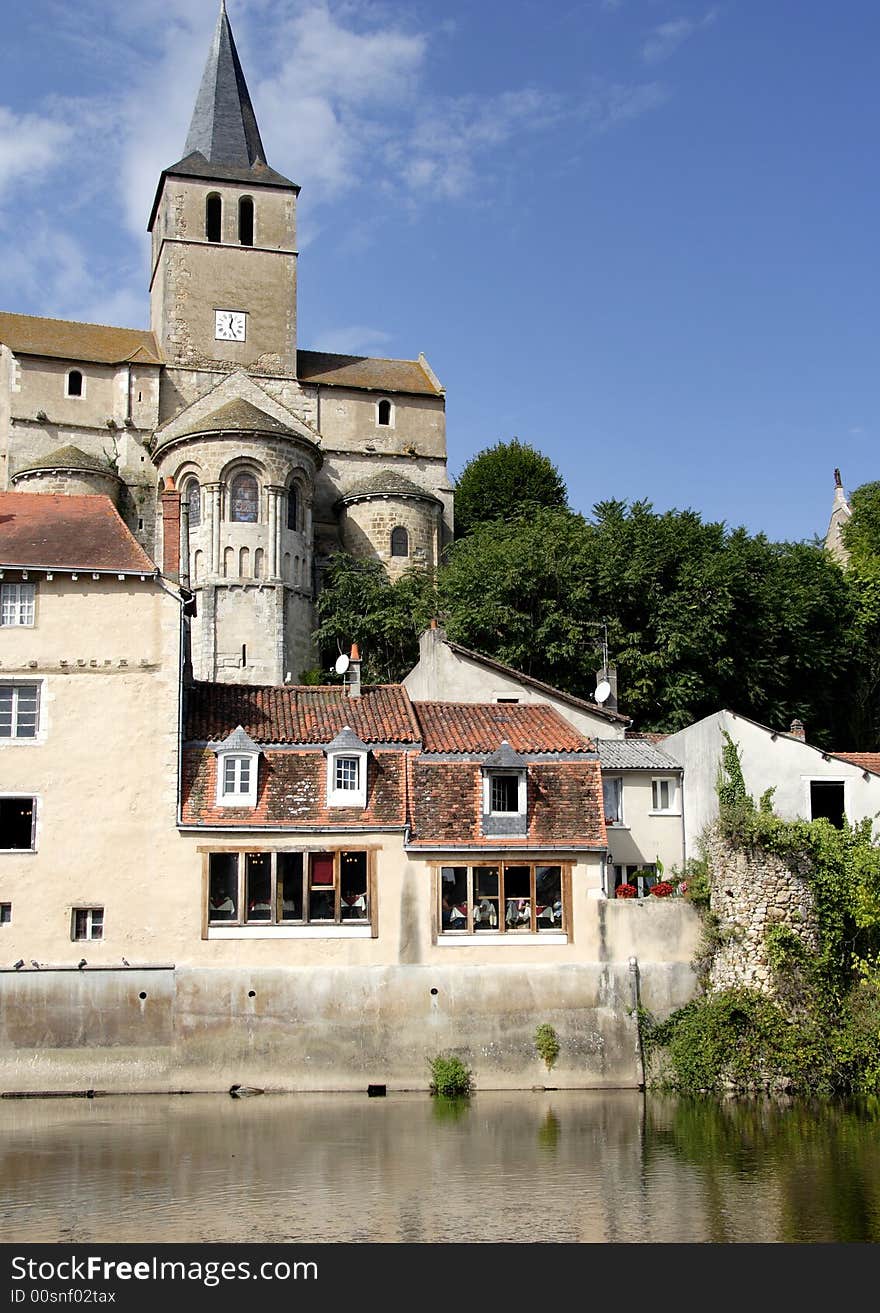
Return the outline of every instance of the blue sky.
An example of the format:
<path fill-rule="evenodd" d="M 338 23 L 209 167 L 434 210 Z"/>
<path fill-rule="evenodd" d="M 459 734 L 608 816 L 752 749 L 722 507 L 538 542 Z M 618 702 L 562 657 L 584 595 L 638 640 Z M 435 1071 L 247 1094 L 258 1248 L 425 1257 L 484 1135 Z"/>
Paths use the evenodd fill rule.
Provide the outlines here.
<path fill-rule="evenodd" d="M 677 506 L 778 538 L 807 539 L 826 530 L 837 465 L 848 489 L 880 476 L 877 455 L 877 149 L 880 13 L 876 0 L 505 0 L 365 3 L 361 0 L 228 0 L 228 7 L 271 165 L 300 183 L 300 346 L 411 358 L 424 351 L 447 390 L 450 469 L 454 475 L 477 450 L 515 435 L 549 454 L 565 477 L 573 506 L 586 513 L 600 498 L 650 499 L 658 510 Z M 217 9 L 217 0 L 34 0 L 6 9 L 0 60 L 0 309 L 137 326 L 148 324 L 146 217 L 160 170 L 180 157 Z"/>

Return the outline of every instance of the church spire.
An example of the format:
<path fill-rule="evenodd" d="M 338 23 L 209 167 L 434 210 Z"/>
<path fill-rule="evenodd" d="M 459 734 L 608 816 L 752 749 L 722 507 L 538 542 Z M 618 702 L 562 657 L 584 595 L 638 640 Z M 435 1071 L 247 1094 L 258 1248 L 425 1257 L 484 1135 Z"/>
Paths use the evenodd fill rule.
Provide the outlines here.
<path fill-rule="evenodd" d="M 255 164 L 266 164 L 266 158 L 256 118 L 236 48 L 226 9 L 225 0 L 221 0 L 220 10 L 184 150 L 185 158 L 198 151 L 210 164 L 248 169 Z"/>

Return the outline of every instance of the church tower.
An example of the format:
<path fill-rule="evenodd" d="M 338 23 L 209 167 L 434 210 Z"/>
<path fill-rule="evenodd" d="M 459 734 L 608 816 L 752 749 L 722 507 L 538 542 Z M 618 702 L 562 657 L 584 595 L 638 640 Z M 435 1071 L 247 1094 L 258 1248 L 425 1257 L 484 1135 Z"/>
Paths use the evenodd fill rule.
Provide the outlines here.
<path fill-rule="evenodd" d="M 148 228 L 152 238 L 151 283 L 151 326 L 168 366 L 200 369 L 223 366 L 296 377 L 296 204 L 299 186 L 269 167 L 223 0 L 181 160 L 162 172 Z"/>

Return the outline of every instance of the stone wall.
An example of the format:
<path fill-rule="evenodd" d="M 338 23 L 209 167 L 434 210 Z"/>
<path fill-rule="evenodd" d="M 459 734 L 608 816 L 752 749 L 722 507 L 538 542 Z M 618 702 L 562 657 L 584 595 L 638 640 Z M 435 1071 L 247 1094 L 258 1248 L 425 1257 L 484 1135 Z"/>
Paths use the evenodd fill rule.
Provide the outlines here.
<path fill-rule="evenodd" d="M 709 975 L 710 989 L 717 990 L 744 986 L 768 994 L 773 994 L 772 974 L 765 943 L 766 932 L 773 926 L 785 925 L 796 933 L 810 951 L 817 951 L 818 930 L 812 893 L 808 881 L 809 866 L 805 859 L 792 860 L 755 848 L 744 851 L 733 847 L 723 839 L 716 827 L 711 827 L 704 839 L 711 872 L 711 894 L 710 909 L 718 918 L 723 941 L 714 956 Z"/>

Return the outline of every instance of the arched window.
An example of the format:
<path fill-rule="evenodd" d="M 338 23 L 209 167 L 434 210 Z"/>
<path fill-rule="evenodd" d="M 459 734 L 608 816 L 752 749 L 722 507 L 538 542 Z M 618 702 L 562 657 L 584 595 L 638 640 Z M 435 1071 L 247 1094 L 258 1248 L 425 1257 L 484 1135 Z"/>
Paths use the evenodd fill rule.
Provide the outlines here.
<path fill-rule="evenodd" d="M 391 539 L 391 553 L 392 557 L 407 557 L 409 554 L 409 547 L 408 534 L 407 530 L 403 527 L 398 526 L 392 530 Z"/>
<path fill-rule="evenodd" d="M 239 243 L 244 246 L 254 246 L 254 201 L 249 197 L 242 197 L 239 202 Z"/>
<path fill-rule="evenodd" d="M 209 242 L 220 242 L 222 238 L 222 201 L 220 195 L 216 193 L 210 193 L 206 200 L 206 237 Z"/>
<path fill-rule="evenodd" d="M 185 498 L 188 509 L 189 526 L 192 530 L 200 525 L 200 512 L 201 506 L 200 487 L 198 481 L 193 478 L 186 483 Z"/>
<path fill-rule="evenodd" d="M 299 501 L 298 492 L 296 486 L 292 484 L 288 489 L 287 498 L 287 529 L 296 531 L 299 527 Z"/>
<path fill-rule="evenodd" d="M 378 403 L 377 412 L 377 423 L 381 426 L 389 426 L 391 423 L 392 409 L 391 401 L 386 398 L 382 398 Z"/>
<path fill-rule="evenodd" d="M 256 523 L 258 519 L 258 487 L 256 479 L 249 473 L 241 473 L 235 477 L 231 485 L 230 500 L 230 518 L 233 522 L 248 523 Z"/>
<path fill-rule="evenodd" d="M 71 397 L 82 397 L 83 393 L 83 376 L 81 371 L 73 369 L 68 372 L 67 379 L 67 395 Z"/>

